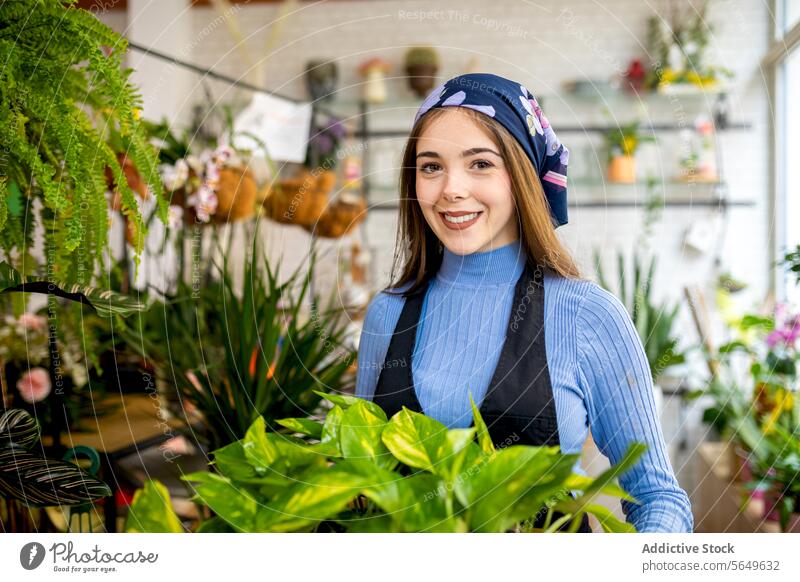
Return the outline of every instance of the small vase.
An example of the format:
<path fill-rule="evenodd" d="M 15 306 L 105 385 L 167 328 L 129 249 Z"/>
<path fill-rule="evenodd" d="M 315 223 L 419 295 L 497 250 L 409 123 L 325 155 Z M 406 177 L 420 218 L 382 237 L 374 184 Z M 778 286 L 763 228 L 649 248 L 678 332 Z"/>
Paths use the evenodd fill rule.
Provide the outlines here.
<path fill-rule="evenodd" d="M 607 173 L 609 182 L 620 183 L 634 183 L 636 178 L 636 167 L 635 158 L 630 155 L 622 155 L 613 157 L 609 164 Z"/>
<path fill-rule="evenodd" d="M 364 100 L 369 103 L 378 104 L 385 102 L 388 95 L 385 80 L 385 76 L 382 70 L 378 68 L 374 68 L 367 73 L 364 88 Z"/>

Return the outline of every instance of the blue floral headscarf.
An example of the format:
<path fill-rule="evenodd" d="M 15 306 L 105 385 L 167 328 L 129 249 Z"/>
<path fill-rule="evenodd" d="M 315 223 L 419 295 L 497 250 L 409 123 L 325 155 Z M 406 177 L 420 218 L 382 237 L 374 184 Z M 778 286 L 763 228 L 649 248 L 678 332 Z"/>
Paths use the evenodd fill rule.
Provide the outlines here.
<path fill-rule="evenodd" d="M 548 202 L 555 228 L 568 223 L 567 206 L 567 167 L 569 159 L 569 150 L 561 144 L 535 98 L 523 85 L 493 74 L 473 73 L 453 78 L 431 91 L 419 108 L 414 123 L 430 110 L 439 107 L 458 106 L 473 109 L 493 118 L 506 128 L 521 145 L 538 173 Z"/>

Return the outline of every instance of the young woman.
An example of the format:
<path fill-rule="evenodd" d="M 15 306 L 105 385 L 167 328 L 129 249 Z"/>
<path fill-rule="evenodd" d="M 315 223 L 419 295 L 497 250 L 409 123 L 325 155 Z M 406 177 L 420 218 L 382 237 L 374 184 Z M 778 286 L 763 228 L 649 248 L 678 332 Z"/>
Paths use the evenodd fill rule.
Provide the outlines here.
<path fill-rule="evenodd" d="M 522 85 L 488 73 L 458 76 L 433 90 L 420 107 L 403 158 L 397 253 L 390 287 L 377 295 L 369 304 L 359 345 L 357 396 L 374 400 L 391 416 L 404 406 L 425 413 L 452 428 L 471 426 L 470 394 L 481 410 L 495 444 L 558 445 L 564 453 L 580 453 L 590 429 L 596 444 L 612 463 L 618 461 L 632 442 L 645 442 L 649 449 L 639 463 L 621 478 L 621 484 L 639 503 L 622 502 L 627 519 L 641 532 L 690 532 L 694 524 L 687 495 L 678 485 L 670 464 L 655 408 L 650 370 L 635 328 L 620 301 L 597 285 L 581 278 L 576 266 L 554 231 L 567 222 L 566 177 L 569 151 L 561 144 L 534 97 Z"/>

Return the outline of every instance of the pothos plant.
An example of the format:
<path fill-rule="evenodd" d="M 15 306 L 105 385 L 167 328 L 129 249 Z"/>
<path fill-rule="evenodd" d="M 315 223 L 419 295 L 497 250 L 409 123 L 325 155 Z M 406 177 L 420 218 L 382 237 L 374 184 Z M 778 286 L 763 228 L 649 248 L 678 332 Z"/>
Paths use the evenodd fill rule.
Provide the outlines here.
<path fill-rule="evenodd" d="M 156 155 L 138 118 L 139 97 L 128 79 L 130 71 L 122 69 L 122 59 L 127 42 L 88 12 L 74 7 L 74 0 L 7 0 L 0 4 L 0 129 L 4 147 L 0 159 L 0 250 L 23 275 L 43 275 L 71 283 L 88 284 L 102 263 L 103 253 L 107 249 L 109 227 L 106 173 L 107 167 L 120 194 L 120 209 L 137 232 L 145 232 L 139 207 L 115 152 L 106 141 L 111 127 L 125 146 L 125 156 L 134 163 L 143 181 L 158 198 L 161 218 L 166 221 L 167 213 L 157 167 Z M 44 233 L 44 256 L 47 264 L 40 266 L 32 253 L 33 237 L 39 226 Z"/>
<path fill-rule="evenodd" d="M 634 443 L 619 463 L 595 479 L 572 473 L 579 455 L 561 453 L 559 448 L 516 445 L 496 449 L 480 414 L 473 403 L 474 427 L 449 430 L 436 420 L 404 408 L 389 420 L 382 409 L 372 402 L 348 396 L 324 394 L 332 406 L 323 422 L 298 417 L 277 421 L 291 433 L 267 432 L 263 418 L 254 421 L 244 438 L 214 452 L 213 471 L 193 473 L 184 478 L 193 484 L 197 501 L 216 515 L 202 524 L 198 531 L 286 532 L 307 531 L 394 532 L 481 532 L 577 530 L 584 513 L 595 514 L 606 531 L 635 531 L 597 503 L 597 496 L 603 494 L 635 501 L 613 481 L 635 463 L 646 447 Z M 164 488 L 152 483 L 136 494 L 128 519 L 127 531 L 180 531 Z M 540 527 L 532 527 L 536 515 L 547 515 Z"/>

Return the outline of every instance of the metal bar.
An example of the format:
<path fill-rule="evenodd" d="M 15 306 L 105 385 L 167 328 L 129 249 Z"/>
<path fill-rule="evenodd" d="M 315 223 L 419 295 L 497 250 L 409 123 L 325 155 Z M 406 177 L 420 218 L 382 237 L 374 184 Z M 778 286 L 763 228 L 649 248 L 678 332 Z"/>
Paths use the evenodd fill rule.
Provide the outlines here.
<path fill-rule="evenodd" d="M 143 46 L 132 41 L 128 40 L 128 46 L 132 49 L 143 53 L 147 55 L 179 66 L 200 74 L 229 84 L 238 87 L 255 92 L 269 95 L 295 103 L 308 103 L 308 100 L 299 99 L 287 96 L 252 84 L 215 71 L 213 69 L 202 67 L 167 54 L 154 49 Z M 319 105 L 315 105 L 317 110 L 327 115 L 333 115 L 329 109 Z"/>

